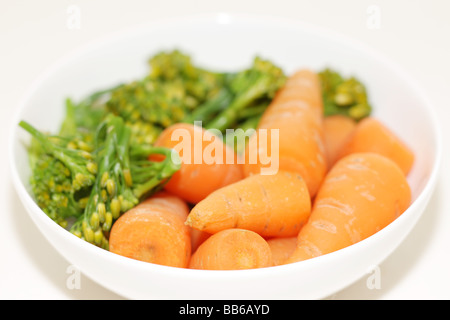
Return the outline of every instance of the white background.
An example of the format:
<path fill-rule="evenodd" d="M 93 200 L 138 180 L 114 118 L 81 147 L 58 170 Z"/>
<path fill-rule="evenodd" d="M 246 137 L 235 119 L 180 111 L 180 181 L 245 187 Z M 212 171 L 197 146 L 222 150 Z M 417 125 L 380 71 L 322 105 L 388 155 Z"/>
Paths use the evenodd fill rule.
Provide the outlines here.
<path fill-rule="evenodd" d="M 446 164 L 450 163 L 448 146 L 450 111 L 449 101 L 450 85 L 450 1 L 446 0 L 279 0 L 228 0 L 224 1 L 204 0 L 154 0 L 144 1 L 68 0 L 14 1 L 0 0 L 0 150 L 6 153 L 11 119 L 19 100 L 34 79 L 56 60 L 82 45 L 115 31 L 154 19 L 204 12 L 239 12 L 271 15 L 298 19 L 335 30 L 365 43 L 391 58 L 417 80 L 434 104 L 442 125 L 444 145 L 444 159 L 437 188 L 426 211 L 410 235 L 392 255 L 380 265 L 381 277 L 381 289 L 368 289 L 366 277 L 328 299 L 450 299 L 450 207 L 448 199 L 450 188 L 450 172 Z M 0 299 L 123 299 L 82 275 L 80 289 L 70 289 L 67 285 L 69 263 L 57 253 L 32 223 L 14 191 L 9 175 L 7 156 L 2 156 L 0 163 Z M 68 28 L 68 8 L 75 4 L 80 10 L 80 30 Z M 373 4 L 381 11 L 379 29 L 369 28 L 367 24 L 370 15 L 367 10 Z"/>

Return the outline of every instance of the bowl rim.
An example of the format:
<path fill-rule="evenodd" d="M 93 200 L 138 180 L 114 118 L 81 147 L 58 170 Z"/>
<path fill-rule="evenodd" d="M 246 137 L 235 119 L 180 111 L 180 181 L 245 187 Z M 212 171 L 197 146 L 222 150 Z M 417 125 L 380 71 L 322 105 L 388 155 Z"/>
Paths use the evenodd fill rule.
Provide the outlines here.
<path fill-rule="evenodd" d="M 52 64 L 39 75 L 25 91 L 24 96 L 20 100 L 10 128 L 9 151 L 9 162 L 13 184 L 22 201 L 27 205 L 26 209 L 33 219 L 37 219 L 46 224 L 73 244 L 79 246 L 90 254 L 101 255 L 104 259 L 123 264 L 128 264 L 132 268 L 145 269 L 149 272 L 154 272 L 171 276 L 189 275 L 199 280 L 206 280 L 217 277 L 229 279 L 246 279 L 272 275 L 280 273 L 312 268 L 316 265 L 331 261 L 338 255 L 351 255 L 355 251 L 368 246 L 405 220 L 415 208 L 427 203 L 437 181 L 441 164 L 442 152 L 442 137 L 439 123 L 435 108 L 424 91 L 409 74 L 391 59 L 360 41 L 331 29 L 291 18 L 272 15 L 226 12 L 206 12 L 208 13 L 195 14 L 156 19 L 152 21 L 132 26 L 89 41 L 66 54 Z M 414 89 L 417 95 L 421 100 L 421 108 L 424 108 L 432 125 L 435 145 L 434 160 L 430 174 L 423 189 L 407 210 L 399 217 L 387 226 L 373 235 L 353 245 L 325 255 L 308 260 L 284 265 L 257 269 L 243 270 L 197 270 L 165 266 L 145 262 L 123 257 L 85 242 L 58 225 L 45 214 L 38 206 L 21 181 L 16 165 L 14 148 L 17 141 L 16 133 L 19 129 L 17 125 L 24 110 L 28 104 L 31 97 L 38 91 L 41 84 L 56 73 L 62 67 L 98 48 L 115 41 L 119 38 L 151 31 L 155 28 L 167 26 L 204 23 L 218 24 L 250 23 L 277 26 L 289 26 L 319 37 L 337 42 L 355 50 L 384 65 L 406 82 L 407 86 Z M 89 270 L 81 270 L 89 277 Z M 115 291 L 112 285 L 109 290 Z M 392 252 L 385 252 L 387 256 Z M 108 288 L 108 285 L 101 285 Z"/>

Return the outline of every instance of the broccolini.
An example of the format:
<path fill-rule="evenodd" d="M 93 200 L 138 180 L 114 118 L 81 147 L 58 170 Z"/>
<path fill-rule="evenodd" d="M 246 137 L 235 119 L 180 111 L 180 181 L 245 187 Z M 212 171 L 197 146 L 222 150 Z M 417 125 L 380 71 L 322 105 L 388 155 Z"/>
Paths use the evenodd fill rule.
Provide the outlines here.
<path fill-rule="evenodd" d="M 372 107 L 368 100 L 367 92 L 365 86 L 357 79 L 355 77 L 345 78 L 342 75 L 335 71 L 327 68 L 318 73 L 321 81 L 324 106 L 324 116 L 328 116 L 338 114 L 344 115 L 358 121 L 371 114 Z"/>
<path fill-rule="evenodd" d="M 37 203 L 48 216 L 63 227 L 67 227 L 67 218 L 72 217 L 76 217 L 81 214 L 85 203 L 86 190 L 91 187 L 95 180 L 95 176 L 97 172 L 97 167 L 93 155 L 85 148 L 89 149 L 86 144 L 81 141 L 73 140 L 55 136 L 47 135 L 39 131 L 25 121 L 21 121 L 19 125 L 32 135 L 32 142 L 29 150 L 31 170 L 32 172 L 30 180 L 31 187 L 36 199 Z"/>
<path fill-rule="evenodd" d="M 241 115 L 246 113 L 244 109 L 256 108 L 257 112 L 262 113 L 270 100 L 272 100 L 276 93 L 285 83 L 286 77 L 282 69 L 268 60 L 264 60 L 259 57 L 255 57 L 252 66 L 231 76 L 228 84 L 229 90 L 232 95 L 232 99 L 228 106 L 211 120 L 206 127 L 209 129 L 214 128 L 223 132 L 228 128 L 234 128 L 242 118 Z"/>
<path fill-rule="evenodd" d="M 111 92 L 110 98 L 106 103 L 108 110 L 124 118 L 127 122 L 132 123 L 140 122 L 142 126 L 147 126 L 145 130 L 150 131 L 154 135 L 159 134 L 158 128 L 163 129 L 181 120 L 199 105 L 216 95 L 223 85 L 224 75 L 212 72 L 197 67 L 192 64 L 190 57 L 177 50 L 169 52 L 161 52 L 149 59 L 150 71 L 147 76 L 124 85 Z"/>
<path fill-rule="evenodd" d="M 160 189 L 163 185 L 179 168 L 179 161 L 175 158 L 177 154 L 166 148 L 155 148 L 148 145 L 130 145 L 131 130 L 124 122 L 121 117 L 110 115 L 100 125 L 96 132 L 95 145 L 98 172 L 84 211 L 71 228 L 71 232 L 89 242 L 106 249 L 108 248 L 108 235 L 113 223 L 123 213 L 134 207 L 145 197 L 150 195 Z M 152 161 L 147 158 L 154 153 L 164 155 L 165 159 L 161 162 Z"/>

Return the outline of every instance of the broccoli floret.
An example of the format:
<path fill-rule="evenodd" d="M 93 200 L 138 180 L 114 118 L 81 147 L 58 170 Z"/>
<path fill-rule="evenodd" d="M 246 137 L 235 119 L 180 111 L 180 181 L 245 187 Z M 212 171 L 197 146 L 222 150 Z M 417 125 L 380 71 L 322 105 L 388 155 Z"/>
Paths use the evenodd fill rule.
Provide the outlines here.
<path fill-rule="evenodd" d="M 180 81 L 185 89 L 186 96 L 192 99 L 195 103 L 187 104 L 191 107 L 195 107 L 200 103 L 204 102 L 210 98 L 216 95 L 222 86 L 226 75 L 222 73 L 213 72 L 200 67 L 193 64 L 191 57 L 177 50 L 171 51 L 164 51 L 157 54 L 150 58 L 149 62 L 150 68 L 149 78 L 154 81 L 165 82 L 169 82 Z"/>
<path fill-rule="evenodd" d="M 134 207 L 144 198 L 159 190 L 162 186 L 179 168 L 179 162 L 171 149 L 161 148 L 154 148 L 149 145 L 130 145 L 131 129 L 125 123 L 121 117 L 110 115 L 100 125 L 95 136 L 95 146 L 98 172 L 83 213 L 71 228 L 71 232 L 87 241 L 108 250 L 108 235 L 113 223 L 123 213 Z M 161 162 L 152 161 L 147 158 L 154 153 L 165 155 L 165 160 Z"/>
<path fill-rule="evenodd" d="M 131 131 L 130 144 L 138 145 L 139 144 L 153 144 L 156 140 L 160 133 L 161 133 L 162 129 L 161 127 L 150 124 L 148 122 L 141 120 L 131 121 L 129 120 L 125 122 L 125 125 L 129 127 Z"/>
<path fill-rule="evenodd" d="M 322 86 L 322 92 L 324 104 L 324 116 L 329 116 L 339 114 L 347 116 L 357 121 L 358 121 L 371 114 L 372 108 L 368 100 L 367 92 L 365 87 L 359 80 L 354 77 L 344 78 L 342 75 L 335 71 L 327 68 L 320 72 L 319 75 Z"/>
<path fill-rule="evenodd" d="M 78 139 L 71 140 L 57 136 L 52 136 L 42 133 L 23 120 L 19 125 L 32 135 L 32 142 L 29 149 L 30 160 L 30 164 L 32 172 L 30 179 L 30 183 L 33 194 L 39 207 L 52 219 L 62 226 L 67 226 L 67 218 L 72 217 L 76 217 L 81 214 L 85 202 L 84 196 L 87 190 L 94 182 L 97 170 L 97 166 L 90 151 L 91 149 L 89 145 Z"/>
<path fill-rule="evenodd" d="M 183 119 L 200 105 L 217 95 L 223 85 L 224 75 L 204 70 L 193 65 L 189 56 L 185 55 L 176 50 L 169 52 L 161 52 L 149 59 L 150 71 L 147 76 L 122 86 L 111 92 L 110 98 L 106 103 L 107 108 L 115 114 L 121 116 L 128 122 L 133 123 L 141 121 L 156 128 L 165 128 Z"/>
<path fill-rule="evenodd" d="M 146 78 L 129 83 L 118 89 L 113 91 L 110 98 L 106 103 L 109 110 L 115 114 L 120 116 L 132 123 L 139 121 L 143 121 L 151 125 L 163 128 L 167 127 L 176 122 L 180 121 L 183 117 L 187 109 L 189 109 L 197 103 L 186 95 L 185 89 L 181 81 L 166 82 L 154 81 L 146 77 Z"/>
<path fill-rule="evenodd" d="M 62 124 L 59 135 L 65 137 L 77 137 L 80 142 L 92 143 L 97 128 L 100 124 L 112 112 L 107 107 L 106 103 L 110 100 L 112 95 L 125 89 L 126 85 L 122 84 L 112 88 L 96 92 L 80 102 L 76 104 L 70 99 L 66 99 L 66 116 Z M 161 131 L 161 127 L 153 125 L 149 122 L 143 120 L 138 117 L 127 116 L 128 119 L 125 125 L 131 128 L 131 143 L 143 143 L 150 144 L 154 142 Z M 121 116 L 124 116 L 123 111 Z"/>
<path fill-rule="evenodd" d="M 53 220 L 63 227 L 67 227 L 67 218 L 72 217 L 76 217 L 80 215 L 82 211 L 82 203 L 76 200 L 75 192 L 71 182 L 69 170 L 59 161 L 53 157 L 43 153 L 37 160 L 32 170 L 32 174 L 30 180 L 31 187 L 37 203 L 40 208 Z"/>
<path fill-rule="evenodd" d="M 50 155 L 61 162 L 69 170 L 73 188 L 77 191 L 84 187 L 88 187 L 92 185 L 95 180 L 96 166 L 92 154 L 84 150 L 74 148 L 75 144 L 73 142 L 63 138 L 55 136 L 49 136 L 42 133 L 36 129 L 27 122 L 22 121 L 18 124 L 31 134 L 40 144 L 44 153 Z"/>
<path fill-rule="evenodd" d="M 198 76 L 198 70 L 192 63 L 190 56 L 184 54 L 178 50 L 174 50 L 170 52 L 162 51 L 153 56 L 149 59 L 150 71 L 150 78 L 164 81 L 166 80 L 171 81 L 179 78 L 188 79 L 196 79 Z"/>
<path fill-rule="evenodd" d="M 87 144 L 81 140 L 45 135 L 23 120 L 19 125 L 30 133 L 33 138 L 29 151 L 32 168 L 31 187 L 37 203 L 48 216 L 65 228 L 69 225 L 66 218 L 75 217 L 76 221 L 70 228 L 71 232 L 89 242 L 106 249 L 108 248 L 108 234 L 114 221 L 123 213 L 132 208 L 146 197 L 161 189 L 174 173 L 179 169 L 181 161 L 173 150 L 161 147 L 154 147 L 149 144 L 133 143 L 131 127 L 125 124 L 123 118 L 110 114 L 97 127 L 91 144 Z M 164 159 L 160 161 L 148 159 L 152 155 L 158 155 Z M 80 146 L 89 150 L 82 150 Z"/>

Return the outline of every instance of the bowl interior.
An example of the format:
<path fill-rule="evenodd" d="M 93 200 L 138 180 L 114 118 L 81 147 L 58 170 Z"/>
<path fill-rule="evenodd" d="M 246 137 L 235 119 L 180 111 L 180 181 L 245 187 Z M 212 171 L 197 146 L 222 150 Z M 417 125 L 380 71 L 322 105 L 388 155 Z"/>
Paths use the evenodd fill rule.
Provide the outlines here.
<path fill-rule="evenodd" d="M 64 101 L 66 97 L 78 99 L 96 90 L 141 77 L 148 71 L 147 61 L 150 56 L 159 51 L 177 48 L 191 54 L 196 64 L 219 70 L 233 70 L 248 65 L 256 54 L 272 60 L 289 73 L 301 68 L 317 70 L 330 66 L 345 74 L 358 76 L 367 86 L 370 100 L 374 107 L 374 114 L 402 138 L 414 150 L 416 161 L 408 178 L 412 189 L 413 200 L 417 199 L 429 182 L 435 168 L 439 146 L 436 136 L 436 123 L 426 100 L 404 74 L 387 60 L 361 45 L 337 35 L 297 22 L 261 17 L 220 14 L 203 16 L 155 23 L 129 30 L 89 45 L 58 62 L 35 83 L 21 104 L 16 120 L 27 120 L 39 129 L 56 132 L 64 114 Z M 17 127 L 16 121 L 13 130 L 11 163 L 20 183 L 17 187 L 26 189 L 30 200 L 28 177 L 30 173 L 25 146 L 29 139 L 27 133 Z M 40 219 L 48 219 L 43 213 L 35 209 L 31 214 Z"/>

